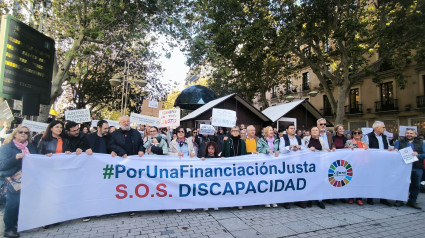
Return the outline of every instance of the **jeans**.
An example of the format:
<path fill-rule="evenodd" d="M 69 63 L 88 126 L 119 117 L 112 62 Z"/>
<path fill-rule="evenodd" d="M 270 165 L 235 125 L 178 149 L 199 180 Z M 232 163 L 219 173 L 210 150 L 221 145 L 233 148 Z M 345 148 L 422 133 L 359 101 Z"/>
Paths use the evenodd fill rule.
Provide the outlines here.
<path fill-rule="evenodd" d="M 9 185 L 8 188 L 6 195 L 6 202 L 4 210 L 4 216 L 5 232 L 14 231 L 16 231 L 16 225 L 17 227 L 19 209 L 20 195 L 20 191 L 16 192 L 15 190 L 11 192 L 11 188 Z"/>
<path fill-rule="evenodd" d="M 409 189 L 409 196 L 408 203 L 412 204 L 416 203 L 417 198 L 420 190 L 420 184 L 422 177 L 423 173 L 423 169 L 413 168 L 412 167 L 411 180 L 411 181 Z"/>

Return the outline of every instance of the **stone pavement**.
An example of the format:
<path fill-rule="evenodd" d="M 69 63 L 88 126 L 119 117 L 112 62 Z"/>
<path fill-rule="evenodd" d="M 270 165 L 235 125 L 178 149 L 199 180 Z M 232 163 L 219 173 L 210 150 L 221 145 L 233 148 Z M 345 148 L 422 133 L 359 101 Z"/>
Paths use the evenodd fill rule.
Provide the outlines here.
<path fill-rule="evenodd" d="M 244 238 L 279 237 L 336 237 L 340 238 L 351 237 L 424 237 L 425 212 L 404 206 L 399 208 L 384 206 L 376 200 L 374 206 L 367 205 L 361 206 L 339 202 L 335 205 L 329 205 L 323 210 L 314 205 L 313 207 L 304 209 L 294 206 L 287 210 L 281 206 L 277 208 L 265 208 L 261 206 L 247 207 L 240 211 L 235 208 L 223 208 L 218 211 L 210 210 L 206 212 L 199 210 L 194 211 L 184 210 L 181 214 L 171 210 L 164 213 L 154 212 L 140 212 L 131 218 L 127 212 L 114 217 L 110 216 L 97 217 L 88 222 L 84 222 L 80 219 L 66 222 L 43 229 L 42 228 L 21 232 L 21 237 L 141 237 L 198 237 L 223 238 L 240 237 Z M 425 194 L 421 193 L 418 201 L 425 209 Z M 44 214 L 33 214 L 36 216 Z"/>

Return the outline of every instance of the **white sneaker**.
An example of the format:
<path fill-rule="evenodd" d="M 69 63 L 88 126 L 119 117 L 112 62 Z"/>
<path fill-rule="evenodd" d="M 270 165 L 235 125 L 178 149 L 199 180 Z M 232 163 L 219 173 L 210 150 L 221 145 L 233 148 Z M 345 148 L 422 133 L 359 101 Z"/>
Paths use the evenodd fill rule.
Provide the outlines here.
<path fill-rule="evenodd" d="M 83 222 L 87 222 L 91 220 L 89 217 L 84 218 L 82 220 Z"/>
<path fill-rule="evenodd" d="M 220 209 L 218 208 L 214 208 L 215 211 L 218 211 Z"/>
<path fill-rule="evenodd" d="M 183 211 L 180 209 L 176 209 L 177 214 L 178 213 L 181 213 Z"/>
<path fill-rule="evenodd" d="M 132 212 L 128 215 L 133 216 L 137 214 L 134 212 Z"/>
<path fill-rule="evenodd" d="M 205 208 L 202 210 L 207 211 L 208 211 L 208 208 Z"/>
<path fill-rule="evenodd" d="M 243 210 L 243 206 L 239 206 L 238 209 L 239 210 Z"/>
<path fill-rule="evenodd" d="M 269 204 L 265 204 L 266 209 L 267 208 L 270 208 L 272 206 Z"/>
<path fill-rule="evenodd" d="M 278 207 L 278 205 L 276 204 L 272 204 L 273 209 L 274 208 Z"/>

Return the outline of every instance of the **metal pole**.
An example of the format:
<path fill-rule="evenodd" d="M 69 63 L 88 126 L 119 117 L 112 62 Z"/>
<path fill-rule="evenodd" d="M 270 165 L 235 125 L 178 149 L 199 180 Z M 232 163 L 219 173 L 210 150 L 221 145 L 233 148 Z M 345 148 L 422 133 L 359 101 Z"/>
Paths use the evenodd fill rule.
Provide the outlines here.
<path fill-rule="evenodd" d="M 124 77 L 122 83 L 123 84 L 122 87 L 122 93 L 121 108 L 121 115 L 123 115 L 123 111 L 124 99 L 124 88 L 126 84 L 125 85 L 125 80 L 126 66 L 126 62 L 123 63 L 125 63 L 124 70 Z"/>
<path fill-rule="evenodd" d="M 129 65 L 130 65 L 128 62 L 127 67 L 127 74 L 125 75 L 126 85 L 125 101 L 124 112 L 126 111 L 128 98 L 128 94 L 129 88 L 128 90 L 129 84 L 128 74 L 129 72 Z"/>
<path fill-rule="evenodd" d="M 42 0 L 40 5 L 42 6 L 39 6 L 43 9 L 40 12 L 40 17 L 38 30 L 39 32 L 43 32 L 43 21 L 45 8 L 44 3 L 45 5 L 44 0 L 43 2 Z"/>

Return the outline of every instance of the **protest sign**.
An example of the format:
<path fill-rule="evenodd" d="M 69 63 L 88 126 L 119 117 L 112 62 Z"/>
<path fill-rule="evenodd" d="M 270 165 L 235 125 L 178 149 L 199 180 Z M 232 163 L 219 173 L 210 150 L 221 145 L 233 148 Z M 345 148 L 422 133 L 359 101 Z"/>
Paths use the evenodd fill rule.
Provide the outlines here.
<path fill-rule="evenodd" d="M 231 110 L 221 109 L 213 108 L 212 113 L 212 124 L 213 126 L 228 127 L 232 128 L 230 127 L 236 126 L 236 112 Z"/>
<path fill-rule="evenodd" d="M 364 136 L 365 136 L 369 133 L 373 132 L 373 128 L 369 128 L 363 127 L 361 128 L 363 135 Z"/>
<path fill-rule="evenodd" d="M 105 120 L 108 122 L 109 126 L 113 126 L 119 128 L 120 126 L 118 121 L 109 120 Z M 97 127 L 97 122 L 98 124 L 99 120 L 92 120 L 91 123 L 91 127 Z"/>
<path fill-rule="evenodd" d="M 200 124 L 200 127 L 199 134 L 210 135 L 214 135 L 215 129 L 212 125 L 202 124 Z"/>
<path fill-rule="evenodd" d="M 88 109 L 80 109 L 78 110 L 73 110 L 65 111 L 65 120 L 73 121 L 77 123 L 88 122 L 92 121 L 91 120 L 90 113 Z"/>
<path fill-rule="evenodd" d="M 412 163 L 419 160 L 418 159 L 416 156 L 412 155 L 413 153 L 413 151 L 411 147 L 409 146 L 403 149 L 400 149 L 399 152 L 400 153 L 402 157 L 404 162 L 407 164 Z"/>
<path fill-rule="evenodd" d="M 23 120 L 22 125 L 27 127 L 33 132 L 40 132 L 45 131 L 48 125 L 47 123 L 38 122 L 34 121 L 27 120 Z"/>
<path fill-rule="evenodd" d="M 399 129 L 399 136 L 405 136 L 405 133 L 407 128 L 412 129 L 417 133 L 418 131 L 417 126 L 400 126 Z"/>
<path fill-rule="evenodd" d="M 160 124 L 160 120 L 159 118 L 147 116 L 135 113 L 131 113 L 130 117 L 130 121 L 131 123 L 135 123 L 139 125 L 140 124 L 145 124 L 143 125 L 149 124 L 149 126 L 154 126 L 158 127 Z"/>
<path fill-rule="evenodd" d="M 0 104 L 0 120 L 4 120 L 5 121 L 10 122 L 14 119 L 13 114 L 6 100 L 1 103 Z"/>
<path fill-rule="evenodd" d="M 149 101 L 148 106 L 150 108 L 158 108 L 158 102 L 156 101 Z"/>
<path fill-rule="evenodd" d="M 383 134 L 386 135 L 389 140 L 393 139 L 394 135 L 393 137 L 393 133 L 386 131 L 385 130 Z"/>
<path fill-rule="evenodd" d="M 159 113 L 160 123 L 160 127 L 176 127 L 180 126 L 180 109 L 172 109 L 168 110 L 160 110 Z"/>
<path fill-rule="evenodd" d="M 125 159 L 104 154 L 87 155 L 83 153 L 79 155 L 53 154 L 51 158 L 44 155 L 28 154 L 23 161 L 23 169 L 18 226 L 20 231 L 77 218 L 133 211 L 207 208 L 214 207 L 231 207 L 300 201 L 361 197 L 397 200 L 407 200 L 412 166 L 403 164 L 400 154 L 382 150 L 342 149 L 334 152 L 320 152 L 302 151 L 276 156 L 263 154 L 201 160 L 195 158 L 166 155 L 144 155 L 142 160 L 137 155 L 129 156 Z"/>

